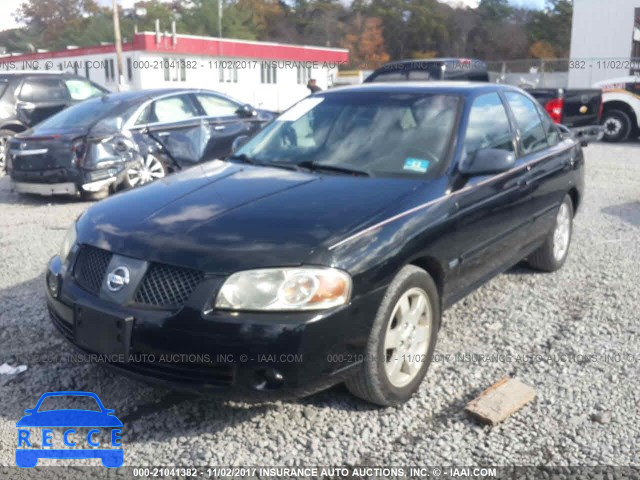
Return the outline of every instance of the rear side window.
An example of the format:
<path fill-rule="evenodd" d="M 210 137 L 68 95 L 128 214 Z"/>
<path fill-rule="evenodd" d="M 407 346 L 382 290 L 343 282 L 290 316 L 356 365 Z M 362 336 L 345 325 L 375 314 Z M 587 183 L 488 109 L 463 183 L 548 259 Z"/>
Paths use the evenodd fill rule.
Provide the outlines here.
<path fill-rule="evenodd" d="M 5 91 L 8 85 L 8 79 L 4 78 L 0 78 L 0 98 L 1 98 Z"/>
<path fill-rule="evenodd" d="M 85 100 L 92 97 L 101 95 L 103 92 L 88 81 L 80 79 L 66 79 L 64 82 L 68 90 L 72 100 L 79 101 Z"/>
<path fill-rule="evenodd" d="M 28 78 L 24 81 L 20 91 L 19 99 L 26 102 L 40 103 L 49 102 L 58 102 L 62 103 L 68 100 L 68 94 L 60 79 L 53 77 L 48 78 Z"/>
<path fill-rule="evenodd" d="M 514 152 L 513 135 L 507 113 L 497 92 L 478 96 L 474 101 L 470 110 L 467 128 L 464 142 L 463 165 L 472 161 L 475 155 L 479 150 L 490 149 L 499 149 Z"/>
<path fill-rule="evenodd" d="M 521 94 L 516 92 L 506 92 L 505 95 L 509 105 L 514 115 L 521 137 L 521 143 L 524 155 L 539 151 L 549 146 L 546 135 L 538 109 L 533 101 Z"/>
<path fill-rule="evenodd" d="M 543 110 L 541 106 L 537 105 L 538 112 L 542 120 L 543 127 L 547 136 L 547 140 L 550 146 L 554 146 L 558 144 L 560 140 L 560 134 L 556 126 L 546 111 Z"/>

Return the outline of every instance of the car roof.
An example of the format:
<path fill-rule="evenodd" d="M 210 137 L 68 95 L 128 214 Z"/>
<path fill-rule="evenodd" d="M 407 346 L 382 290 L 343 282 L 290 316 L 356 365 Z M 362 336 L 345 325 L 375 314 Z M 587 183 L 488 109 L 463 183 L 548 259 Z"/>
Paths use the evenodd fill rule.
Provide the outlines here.
<path fill-rule="evenodd" d="M 100 97 L 93 97 L 98 99 L 103 98 L 107 100 L 116 101 L 133 102 L 141 100 L 147 100 L 173 94 L 178 94 L 199 93 L 199 92 L 216 94 L 227 98 L 228 96 L 220 92 L 210 90 L 193 88 L 158 88 L 156 89 L 147 89 L 132 91 L 106 93 Z"/>
<path fill-rule="evenodd" d="M 464 96 L 470 96 L 480 93 L 498 91 L 519 91 L 520 89 L 509 85 L 480 82 L 446 81 L 437 81 L 417 82 L 413 81 L 411 82 L 391 82 L 367 83 L 351 86 L 347 86 L 333 89 L 316 94 L 317 95 L 322 95 L 334 93 L 355 93 L 359 92 L 382 93 L 429 93 L 452 94 Z"/>

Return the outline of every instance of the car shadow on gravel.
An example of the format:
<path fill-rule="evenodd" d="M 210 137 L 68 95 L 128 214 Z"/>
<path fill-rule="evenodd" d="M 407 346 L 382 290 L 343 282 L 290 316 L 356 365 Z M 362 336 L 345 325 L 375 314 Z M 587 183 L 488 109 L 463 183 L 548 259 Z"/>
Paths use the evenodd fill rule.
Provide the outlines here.
<path fill-rule="evenodd" d="M 640 227 L 640 200 L 635 202 L 630 202 L 618 205 L 614 205 L 603 208 L 601 212 L 605 214 L 614 216 L 635 227 Z"/>

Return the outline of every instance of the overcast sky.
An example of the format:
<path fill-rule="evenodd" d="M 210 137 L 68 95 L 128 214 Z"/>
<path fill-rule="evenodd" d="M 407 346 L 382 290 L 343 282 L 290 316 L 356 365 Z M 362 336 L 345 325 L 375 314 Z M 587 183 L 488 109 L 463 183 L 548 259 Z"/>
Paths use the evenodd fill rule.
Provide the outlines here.
<path fill-rule="evenodd" d="M 4 5 L 3 14 L 0 18 L 0 31 L 16 27 L 17 25 L 12 15 L 23 1 L 24 0 L 2 0 L 2 4 Z M 509 0 L 510 3 L 515 6 L 525 6 L 531 8 L 541 8 L 545 5 L 545 0 Z M 479 2 L 479 0 L 440 0 L 454 5 L 459 4 L 475 7 Z M 124 7 L 131 7 L 136 0 L 118 0 L 120 5 Z M 98 3 L 105 5 L 110 5 L 112 0 L 98 0 Z"/>

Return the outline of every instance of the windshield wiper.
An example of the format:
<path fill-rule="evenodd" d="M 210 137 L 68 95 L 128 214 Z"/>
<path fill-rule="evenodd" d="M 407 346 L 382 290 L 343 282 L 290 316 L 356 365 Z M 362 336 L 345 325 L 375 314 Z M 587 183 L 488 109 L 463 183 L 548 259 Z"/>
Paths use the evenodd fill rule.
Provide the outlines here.
<path fill-rule="evenodd" d="M 371 173 L 367 171 L 348 167 L 310 162 L 302 162 L 299 166 L 307 168 L 311 170 L 322 171 L 327 171 L 347 174 L 349 175 L 353 175 L 370 177 Z"/>
<path fill-rule="evenodd" d="M 227 158 L 227 160 L 235 160 L 240 161 L 244 163 L 256 165 L 258 163 L 246 154 L 235 154 L 237 155 L 232 155 Z"/>
<path fill-rule="evenodd" d="M 273 161 L 261 162 L 257 161 L 253 158 L 245 154 L 239 154 L 237 155 L 233 155 L 227 158 L 227 160 L 236 160 L 245 163 L 258 166 L 270 167 L 277 168 L 285 169 L 294 171 L 298 171 L 305 170 L 306 168 L 293 163 L 271 162 Z"/>

